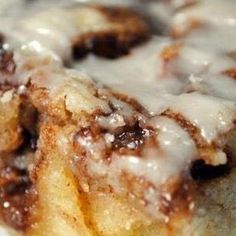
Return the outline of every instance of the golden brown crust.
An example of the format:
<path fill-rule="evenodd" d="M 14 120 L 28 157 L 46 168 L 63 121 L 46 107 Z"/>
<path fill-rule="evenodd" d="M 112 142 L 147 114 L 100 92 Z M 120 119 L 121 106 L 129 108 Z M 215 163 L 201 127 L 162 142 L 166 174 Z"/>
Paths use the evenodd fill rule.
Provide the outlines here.
<path fill-rule="evenodd" d="M 37 153 L 37 160 L 31 174 L 34 185 L 38 193 L 34 208 L 30 213 L 29 221 L 31 224 L 26 230 L 27 234 L 32 235 L 40 235 L 44 234 L 46 235 L 52 232 L 56 235 L 92 235 L 89 228 L 84 221 L 84 217 L 81 211 L 81 206 L 78 188 L 78 183 L 69 166 L 70 160 L 67 155 L 61 155 L 58 144 L 58 139 L 60 139 L 60 135 L 68 135 L 75 127 L 69 125 L 64 128 L 49 122 L 43 122 L 40 126 L 40 135 L 38 144 L 39 146 Z M 60 228 L 57 224 L 63 224 Z M 52 230 L 51 227 L 55 227 Z"/>
<path fill-rule="evenodd" d="M 23 140 L 22 137 L 22 129 L 19 123 L 20 121 L 20 101 L 19 97 L 13 94 L 13 95 L 10 93 L 13 91 L 5 91 L 5 96 L 14 96 L 9 100 L 11 101 L 4 102 L 0 101 L 0 153 L 8 153 L 17 149 L 21 144 Z M 4 97 L 1 98 L 4 99 Z"/>
<path fill-rule="evenodd" d="M 18 169 L 2 169 L 3 176 L 0 180 L 0 186 L 3 196 L 0 200 L 0 204 L 4 207 L 5 200 L 10 203 L 12 215 L 5 209 L 0 209 L 3 214 L 2 218 L 6 223 L 31 235 L 61 235 L 80 235 L 103 234 L 96 223 L 91 205 L 96 205 L 97 196 L 91 199 L 92 194 L 116 195 L 115 188 L 104 176 L 89 172 L 89 161 L 100 162 L 109 168 L 117 160 L 134 155 L 137 161 L 145 160 L 144 152 L 160 147 L 156 138 L 159 130 L 145 126 L 145 121 L 139 117 L 150 118 L 150 114 L 137 102 L 127 96 L 114 93 L 108 89 L 106 96 L 100 96 L 98 90 L 89 90 L 89 86 L 85 87 L 92 96 L 105 101 L 110 110 L 106 113 L 101 109 L 86 113 L 81 112 L 74 117 L 65 100 L 71 91 L 67 90 L 64 95 L 64 89 L 51 93 L 55 86 L 44 84 L 43 72 L 38 82 L 42 82 L 41 86 L 34 82 L 34 78 L 30 78 L 24 98 L 27 102 L 26 107 L 30 107 L 29 115 L 35 111 L 39 113 L 38 119 L 28 120 L 22 117 L 23 122 L 15 122 L 21 127 L 39 135 L 37 150 L 31 167 L 27 166 L 27 172 L 22 174 Z M 169 235 L 175 235 L 175 224 L 179 226 L 179 222 L 182 218 L 188 220 L 193 209 L 192 203 L 195 192 L 195 186 L 190 179 L 190 174 L 185 170 L 169 179 L 158 187 L 149 179 L 127 170 L 120 169 L 118 175 L 115 170 L 112 176 L 120 185 L 120 195 L 131 208 L 130 212 L 134 211 L 146 213 L 144 209 L 152 200 L 148 199 L 145 194 L 150 190 L 158 194 L 151 196 L 156 199 L 160 197 L 160 205 L 154 204 L 151 210 L 163 214 L 167 222 L 164 226 L 167 230 Z M 97 33 L 89 33 L 81 37 L 74 42 L 81 57 L 83 53 L 92 52 L 96 54 L 113 58 L 128 52 L 130 47 L 146 38 L 148 34 L 147 28 L 136 15 L 125 9 L 112 9 L 97 7 L 108 19 L 108 21 L 118 25 L 115 29 Z M 215 144 L 208 144 L 201 135 L 200 130 L 180 114 L 168 110 L 161 114 L 173 120 L 188 133 L 195 142 L 199 153 L 199 158 L 213 154 L 215 150 Z M 104 118 L 106 123 L 110 115 L 119 114 L 119 109 L 112 104 L 111 97 L 125 104 L 131 111 L 130 115 L 122 117 L 123 125 L 113 128 L 105 127 L 97 123 L 100 118 Z M 161 56 L 165 64 L 178 56 L 180 45 L 174 45 L 164 49 Z M 9 74 L 14 73 L 15 69 L 12 55 L 8 54 L 0 67 L 3 72 Z M 16 193 L 13 198 L 8 194 L 7 189 L 12 184 L 18 185 L 24 178 L 23 193 Z M 37 69 L 38 64 L 33 62 L 29 66 L 28 70 Z M 84 102 L 83 97 L 75 100 L 76 105 Z M 20 219 L 14 220 L 10 219 L 18 212 Z M 87 119 L 87 124 L 81 125 L 80 119 Z M 153 151 L 153 157 L 162 158 L 158 153 Z M 106 140 L 105 134 L 110 135 L 112 141 Z M 80 87 L 75 86 L 76 92 L 81 92 Z M 82 145 L 89 140 L 91 145 Z M 112 167 L 119 169 L 119 164 Z M 73 81 L 68 78 L 70 86 Z M 31 195 L 31 189 L 36 191 Z M 83 140 L 80 144 L 78 140 Z M 16 144 L 19 149 L 20 144 Z M 159 148 L 158 152 L 163 152 Z M 81 197 L 80 189 L 83 193 Z"/>

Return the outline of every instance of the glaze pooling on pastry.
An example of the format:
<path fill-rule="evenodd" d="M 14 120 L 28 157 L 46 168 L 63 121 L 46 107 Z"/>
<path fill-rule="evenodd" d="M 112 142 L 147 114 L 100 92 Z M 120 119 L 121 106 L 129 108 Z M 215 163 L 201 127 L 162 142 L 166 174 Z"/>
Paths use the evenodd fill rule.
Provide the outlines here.
<path fill-rule="evenodd" d="M 180 5 L 176 5 L 177 1 L 163 2 L 171 13 L 168 17 L 169 30 L 174 32 L 174 37 L 154 36 L 144 43 L 149 37 L 148 27 L 137 14 L 127 9 L 80 5 L 73 8 L 54 8 L 35 12 L 24 17 L 19 15 L 8 21 L 8 27 L 2 29 L 4 40 L 0 64 L 2 90 L 0 104 L 7 110 L 6 104 L 14 103 L 13 115 L 3 119 L 3 125 L 12 124 L 6 131 L 10 145 L 0 154 L 17 156 L 26 141 L 38 143 L 23 150 L 23 155 L 28 161 L 23 173 L 14 166 L 8 169 L 7 175 L 1 176 L 3 194 L 1 199 L 3 207 L 6 202 L 11 205 L 1 212 L 3 221 L 17 229 L 33 233 L 48 216 L 39 209 L 46 207 L 49 201 L 53 213 L 54 207 L 53 195 L 44 185 L 44 176 L 54 163 L 70 184 L 64 183 L 64 191 L 72 185 L 75 193 L 69 208 L 64 210 L 58 217 L 68 216 L 68 222 L 78 222 L 81 207 L 77 205 L 77 194 L 111 194 L 126 199 L 132 207 L 152 220 L 172 222 L 176 215 L 191 217 L 195 212 L 195 199 L 198 192 L 198 186 L 191 176 L 191 169 L 194 161 L 201 161 L 213 167 L 225 165 L 230 160 L 226 152 L 230 138 L 234 137 L 236 113 L 235 101 L 234 50 L 234 43 L 226 43 L 228 37 L 234 37 L 234 12 L 230 10 L 234 3 L 223 4 L 219 0 L 199 3 L 185 1 Z M 5 219 L 14 207 L 15 202 L 6 194 L 10 183 L 17 186 L 19 180 L 23 182 L 23 200 L 19 200 L 23 205 L 23 212 L 20 205 L 12 214 L 18 218 Z M 69 227 L 72 232 L 86 228 L 86 234 L 94 230 L 89 224 L 85 215 L 76 227 Z M 80 57 L 90 54 L 82 61 L 74 62 L 73 69 L 66 68 L 65 64 L 71 62 L 73 48 Z M 211 18 L 209 12 L 212 8 L 217 12 L 223 13 Z M 55 178 L 59 182 L 58 173 L 49 171 L 51 179 Z M 14 143 L 11 138 L 13 125 L 16 130 Z M 121 57 L 115 60 L 101 58 L 93 54 L 112 58 Z M 23 114 L 27 114 L 35 119 L 25 120 Z M 4 162 L 1 171 L 6 174 Z M 49 191 L 44 199 L 44 189 Z M 185 23 L 193 19 L 193 24 Z M 78 208 L 74 213 L 74 203 Z M 57 197 L 63 199 L 64 193 Z M 67 210 L 71 211 L 75 216 L 69 214 Z M 222 42 L 228 46 L 221 47 Z M 133 49 L 136 44 L 141 44 Z"/>

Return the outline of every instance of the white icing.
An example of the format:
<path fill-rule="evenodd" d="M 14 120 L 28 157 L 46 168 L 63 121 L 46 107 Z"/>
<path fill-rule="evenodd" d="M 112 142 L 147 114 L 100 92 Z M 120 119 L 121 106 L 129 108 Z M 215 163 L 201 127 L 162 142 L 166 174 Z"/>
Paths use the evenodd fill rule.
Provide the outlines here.
<path fill-rule="evenodd" d="M 149 124 L 157 129 L 157 140 L 159 147 L 143 149 L 145 158 L 134 155 L 113 155 L 111 164 L 108 166 L 103 163 L 91 162 L 90 166 L 92 175 L 106 176 L 110 185 L 114 187 L 118 193 L 122 188 L 118 179 L 120 172 L 125 171 L 136 176 L 143 177 L 157 188 L 187 169 L 192 161 L 202 157 L 209 164 L 214 165 L 225 164 L 227 160 L 226 154 L 222 151 L 225 144 L 227 134 L 233 129 L 236 115 L 236 80 L 223 73 L 227 70 L 236 67 L 235 58 L 229 55 L 236 50 L 236 43 L 232 39 L 236 37 L 236 29 L 233 23 L 234 13 L 230 8 L 234 9 L 234 3 L 229 1 L 222 9 L 222 15 L 220 10 L 223 3 L 219 1 L 209 1 L 209 8 L 205 6 L 207 1 L 182 10 L 178 10 L 176 14 L 177 5 L 169 9 L 166 16 L 159 16 L 168 24 L 174 28 L 177 19 L 182 14 L 186 22 L 181 22 L 180 27 L 185 26 L 189 18 L 196 15 L 196 19 L 204 20 L 207 25 L 191 31 L 185 37 L 178 39 L 173 39 L 165 37 L 155 37 L 147 43 L 133 50 L 131 54 L 114 61 L 98 58 L 91 55 L 81 62 L 75 63 L 75 67 L 92 76 L 94 80 L 108 87 L 112 90 L 134 98 L 154 117 L 150 120 L 145 120 L 145 124 Z M 174 119 L 166 118 L 161 115 L 166 109 L 175 114 L 179 114 L 190 124 L 197 129 L 205 145 L 217 144 L 212 153 L 210 152 L 208 157 L 200 156 L 197 144 L 187 127 L 180 127 Z M 165 63 L 162 57 L 162 53 L 165 48 L 176 44 L 180 45 L 176 55 Z M 156 191 L 147 190 L 146 199 L 151 199 L 152 204 L 159 197 Z M 211 17 L 212 8 L 217 14 Z M 191 9 L 195 9 L 193 13 Z"/>
<path fill-rule="evenodd" d="M 88 159 L 88 170 L 90 175 L 94 176 L 105 177 L 106 179 L 106 183 L 110 185 L 116 192 L 121 194 L 125 191 L 119 179 L 120 178 L 120 174 L 126 172 L 134 176 L 139 176 L 153 185 L 143 191 L 143 200 L 150 202 L 147 206 L 148 211 L 156 217 L 162 217 L 160 212 L 153 213 L 153 208 L 158 209 L 160 205 L 160 197 L 165 196 L 170 200 L 172 196 L 171 193 L 155 190 L 154 188 L 158 189 L 169 180 L 179 176 L 180 169 L 182 170 L 187 169 L 192 160 L 198 159 L 198 153 L 195 144 L 191 139 L 186 131 L 185 131 L 172 120 L 168 118 L 159 116 L 161 117 L 156 117 L 150 120 L 150 125 L 158 129 L 156 136 L 157 142 L 159 143 L 159 147 L 148 148 L 143 150 L 144 154 L 143 158 L 133 155 L 119 155 L 115 153 L 113 154 L 111 163 L 108 165 L 101 161 L 97 161 L 93 159 Z M 86 148 L 91 152 L 98 153 L 96 149 L 89 143 Z"/>
<path fill-rule="evenodd" d="M 63 9 L 57 8 L 35 14 L 31 17 L 25 17 L 19 20 L 17 23 L 2 32 L 7 36 L 7 42 L 15 47 L 19 47 L 26 48 L 39 53 L 46 53 L 50 54 L 54 53 L 65 61 L 69 60 L 71 56 L 72 44 L 73 39 L 84 33 L 109 28 L 110 25 L 102 14 L 98 11 L 92 8 L 81 7 L 77 7 L 73 9 Z"/>
<path fill-rule="evenodd" d="M 194 125 L 200 129 L 202 137 L 210 143 L 212 140 L 217 139 L 218 135 L 226 133 L 234 126 L 233 122 L 236 114 L 235 106 L 233 102 L 232 102 L 214 97 L 193 93 L 195 94 L 184 94 L 179 96 L 175 100 L 170 106 L 171 110 L 182 115 L 190 121 Z"/>
<path fill-rule="evenodd" d="M 13 230 L 8 228 L 8 227 L 1 225 L 0 226 L 0 235 L 3 236 L 21 236 L 22 234 Z"/>
<path fill-rule="evenodd" d="M 3 103 L 7 103 L 11 101 L 13 97 L 14 91 L 15 90 L 9 90 L 4 93 L 2 95 L 0 99 L 1 102 Z"/>
<path fill-rule="evenodd" d="M 166 38 L 154 38 L 154 39 L 137 49 L 133 50 L 132 54 L 122 58 L 116 61 L 112 61 L 104 59 L 98 59 L 94 56 L 89 56 L 82 62 L 76 63 L 75 67 L 80 70 L 81 70 L 90 75 L 97 81 L 101 82 L 106 85 L 119 92 L 133 97 L 139 101 L 144 107 L 148 109 L 150 113 L 159 113 L 163 111 L 166 103 L 169 103 L 169 93 L 174 94 L 178 94 L 182 92 L 183 83 L 171 77 L 167 79 L 162 78 L 163 62 L 160 54 L 164 47 L 170 43 L 170 40 Z"/>
<path fill-rule="evenodd" d="M 53 4 L 39 7 L 35 10 L 37 4 L 30 7 L 31 11 L 25 14 L 24 5 L 18 1 L 14 0 L 0 7 L 0 18 L 4 19 L 4 25 L 0 27 L 7 37 L 7 47 L 15 49 L 14 57 L 17 67 L 16 72 L 13 77 L 6 77 L 4 82 L 10 82 L 15 85 L 25 86 L 29 81 L 38 88 L 48 89 L 49 99 L 50 105 L 63 100 L 65 107 L 75 118 L 80 117 L 81 111 L 91 113 L 100 110 L 106 114 L 111 113 L 97 118 L 97 124 L 109 131 L 94 142 L 91 137 L 78 137 L 77 143 L 86 150 L 88 156 L 87 167 L 90 175 L 104 177 L 117 193 L 122 192 L 122 187 L 119 177 L 122 171 L 126 171 L 137 177 L 141 177 L 152 184 L 156 189 L 160 188 L 169 180 L 179 176 L 188 169 L 190 164 L 198 158 L 205 158 L 209 164 L 217 165 L 226 163 L 226 154 L 222 151 L 225 144 L 225 137 L 233 129 L 236 116 L 236 81 L 222 72 L 235 67 L 235 58 L 229 55 L 236 50 L 235 36 L 236 12 L 235 14 L 236 3 L 232 0 L 225 2 L 218 0 L 202 1 L 195 5 L 179 10 L 186 1 L 172 1 L 172 6 L 164 5 L 156 12 L 162 21 L 171 27 L 181 29 L 187 27 L 190 19 L 200 20 L 205 24 L 198 29 L 190 31 L 185 37 L 177 40 L 166 37 L 154 37 L 148 42 L 133 50 L 131 54 L 116 60 L 99 59 L 90 54 L 83 62 L 79 62 L 74 65 L 80 72 L 63 68 L 62 63 L 71 57 L 71 44 L 74 38 L 85 32 L 103 30 L 111 27 L 110 23 L 97 11 L 91 8 L 82 7 L 68 8 L 52 8 Z M 134 154 L 127 155 L 112 151 L 110 164 L 103 162 L 103 150 L 115 140 L 115 136 L 111 133 L 121 129 L 132 119 L 151 126 L 155 133 L 156 144 L 151 147 L 144 147 L 142 151 L 142 157 Z M 186 127 L 181 127 L 174 118 L 165 117 L 163 113 L 168 110 L 180 115 L 200 132 L 204 145 L 212 145 L 213 157 L 201 156 L 198 145 Z M 130 104 L 120 101 L 111 94 L 111 90 L 123 94 L 129 98 L 133 98 L 144 107 L 149 114 L 138 113 Z M 168 61 L 164 61 L 162 53 L 165 47 L 180 44 L 176 55 Z M 144 194 L 146 199 L 155 204 L 160 194 L 150 187 Z M 61 152 L 66 154 L 68 139 L 58 140 L 58 145 L 65 145 Z M 1 96 L 2 102 L 8 102 L 11 96 L 9 91 Z M 7 9 L 16 4 L 20 8 L 19 12 Z M 127 145 L 132 151 L 135 147 L 134 141 Z M 110 103 L 118 110 L 112 113 Z M 168 201 L 172 197 L 168 192 L 165 196 Z M 103 99 L 94 95 L 101 92 Z M 60 1 L 59 5 L 68 5 L 64 2 Z M 217 144 L 217 149 L 213 144 Z"/>
<path fill-rule="evenodd" d="M 236 102 L 235 95 L 236 84 L 235 80 L 223 74 L 225 70 L 236 67 L 235 60 L 228 54 L 236 50 L 236 43 L 232 40 L 228 42 L 230 38 L 235 38 L 236 34 L 236 29 L 233 24 L 229 23 L 229 19 L 235 19 L 234 1 L 227 1 L 227 3 L 219 0 L 215 1 L 202 1 L 177 12 L 173 18 L 173 22 L 178 15 L 184 15 L 183 19 L 187 21 L 189 17 L 196 16 L 198 18 L 211 24 L 210 26 L 201 28 L 194 31 L 183 39 L 177 40 L 182 45 L 179 50 L 178 56 L 171 61 L 168 70 L 170 73 L 166 79 L 162 79 L 163 63 L 160 57 L 160 53 L 166 45 L 175 43 L 167 38 L 154 39 L 146 45 L 134 50 L 132 54 L 115 62 L 102 59 L 97 60 L 94 56 L 90 56 L 84 61 L 76 65 L 77 68 L 84 70 L 96 80 L 100 81 L 115 90 L 121 92 L 131 95 L 153 114 L 162 112 L 176 97 L 172 98 L 172 95 L 180 94 L 186 91 L 195 90 L 212 95 L 222 97 Z M 172 2 L 171 8 L 176 9 L 180 6 L 176 2 Z M 212 18 L 211 10 L 215 13 Z M 235 105 L 231 104 L 232 108 Z M 183 1 L 180 5 L 184 4 Z M 106 68 L 105 70 L 100 68 Z"/>
<path fill-rule="evenodd" d="M 233 0 L 229 0 L 225 1 L 221 0 L 201 0 L 195 5 L 186 8 L 181 11 L 180 11 L 174 16 L 172 21 L 173 23 L 173 27 L 179 27 L 179 25 L 182 29 L 187 24 L 189 19 L 197 19 L 204 23 L 205 22 L 212 24 L 221 25 L 228 25 L 235 26 L 236 22 L 236 14 L 235 10 L 236 6 L 236 2 Z"/>
<path fill-rule="evenodd" d="M 151 114 L 159 114 L 169 108 L 174 110 L 177 106 L 176 112 L 184 113 L 184 116 L 200 128 L 204 137 L 209 142 L 214 139 L 221 130 L 217 128 L 217 124 L 221 127 L 221 119 L 225 119 L 218 114 L 223 113 L 228 119 L 225 123 L 229 130 L 232 126 L 232 121 L 235 114 L 235 110 L 234 103 L 232 103 L 212 97 L 196 94 L 188 94 L 175 96 L 184 92 L 190 85 L 200 92 L 203 90 L 213 94 L 218 94 L 222 91 L 221 97 L 229 97 L 229 93 L 225 91 L 225 86 L 236 85 L 234 80 L 230 79 L 223 75 L 218 80 L 223 84 L 223 80 L 230 81 L 226 85 L 218 87 L 213 82 L 218 79 L 213 76 L 212 80 L 205 80 L 201 76 L 198 82 L 199 84 L 197 88 L 196 76 L 191 76 L 188 80 L 188 76 L 196 74 L 207 76 L 209 77 L 209 73 L 204 75 L 205 71 L 213 70 L 214 73 L 222 71 L 229 67 L 220 68 L 209 68 L 212 62 L 212 67 L 216 65 L 213 56 L 203 51 L 198 51 L 193 49 L 185 48 L 181 50 L 180 55 L 173 66 L 175 71 L 177 70 L 181 75 L 178 79 L 174 78 L 163 78 L 161 75 L 162 65 L 160 55 L 160 51 L 167 44 L 160 39 L 155 39 L 141 48 L 136 50 L 130 55 L 115 62 L 103 59 L 96 60 L 95 56 L 90 56 L 84 62 L 76 64 L 76 67 L 87 72 L 88 74 L 92 75 L 94 79 L 100 81 L 113 89 L 113 90 L 128 94 L 138 100 L 144 107 L 148 109 Z M 235 98 L 235 93 L 231 87 L 231 93 Z M 230 68 L 232 60 L 227 58 L 230 62 Z M 213 126 L 209 129 L 207 127 L 207 125 Z M 214 123 L 212 118 L 216 118 Z"/>
<path fill-rule="evenodd" d="M 151 1 L 147 3 L 145 0 L 141 0 L 142 3 L 143 1 L 143 5 L 141 6 L 142 10 L 149 18 L 149 19 L 154 27 L 154 29 L 156 29 L 161 32 L 165 34 L 169 33 L 171 27 L 171 23 L 174 13 L 180 9 L 181 8 L 189 5 L 194 3 L 199 0 L 180 0 L 160 1 Z"/>

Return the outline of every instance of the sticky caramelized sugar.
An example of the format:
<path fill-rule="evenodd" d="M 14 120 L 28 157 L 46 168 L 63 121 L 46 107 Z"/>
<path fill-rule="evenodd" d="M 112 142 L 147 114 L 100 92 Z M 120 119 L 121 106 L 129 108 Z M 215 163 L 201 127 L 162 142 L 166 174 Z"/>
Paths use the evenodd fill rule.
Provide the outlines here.
<path fill-rule="evenodd" d="M 232 69 L 228 69 L 223 72 L 223 74 L 224 74 L 234 79 L 236 79 L 236 68 L 230 68 Z"/>
<path fill-rule="evenodd" d="M 0 52 L 0 69 L 2 73 L 11 74 L 13 74 L 16 68 L 15 61 L 14 63 L 13 57 L 13 53 L 8 51 L 2 50 Z"/>
<path fill-rule="evenodd" d="M 2 155 L 2 160 L 0 184 L 0 211 L 3 221 L 15 228 L 23 231 L 29 227 L 32 209 L 37 201 L 37 192 L 35 188 L 38 184 L 41 168 L 48 174 L 54 173 L 50 161 L 55 161 L 66 179 L 73 179 L 64 185 L 66 191 L 70 184 L 75 185 L 75 195 L 78 194 L 76 188 L 78 183 L 84 193 L 89 192 L 113 193 L 128 199 L 136 207 L 152 218 L 164 220 L 171 228 L 171 221 L 181 215 L 190 216 L 194 208 L 194 196 L 196 192 L 196 186 L 190 175 L 191 163 L 196 162 L 192 169 L 192 175 L 193 179 L 206 178 L 198 172 L 205 171 L 222 174 L 221 169 L 223 163 L 228 161 L 223 150 L 226 142 L 225 137 L 234 129 L 235 115 L 235 107 L 233 103 L 198 93 L 178 94 L 184 91 L 173 92 L 157 90 L 152 90 L 151 99 L 145 101 L 160 109 L 152 110 L 140 103 L 145 99 L 148 92 L 140 93 L 138 98 L 127 93 L 123 94 L 105 84 L 104 86 L 80 73 L 63 68 L 62 63 L 49 57 L 43 58 L 34 55 L 33 59 L 20 55 L 22 60 L 20 66 L 14 62 L 12 52 L 2 51 L 0 63 L 0 69 L 3 76 L 8 76 L 7 80 L 3 77 L 2 87 L 12 83 L 12 87 L 19 83 L 26 91 L 18 94 L 21 101 L 19 123 L 22 130 L 22 138 L 27 143 L 26 147 L 19 146 L 15 152 L 10 152 Z M 80 57 L 90 52 L 110 58 L 114 58 L 128 53 L 131 47 L 148 38 L 148 31 L 146 26 L 136 15 L 129 10 L 97 7 L 97 9 L 110 23 L 119 24 L 111 30 L 102 30 L 97 32 L 89 31 L 72 39 L 68 35 L 69 48 L 74 50 L 74 56 Z M 166 64 L 180 56 L 182 49 L 177 43 L 172 46 L 163 47 L 160 54 L 154 55 Z M 143 80 L 147 79 L 148 83 L 140 83 L 133 78 L 126 85 L 135 87 L 137 82 L 140 90 L 148 84 L 155 85 L 159 82 L 157 76 L 150 82 L 144 73 Z M 190 22 L 191 29 L 202 27 L 198 22 Z M 234 78 L 234 70 L 229 70 L 224 73 Z M 35 165 L 35 153 L 37 149 L 39 159 Z M 53 46 L 51 53 L 61 54 Z M 73 222 L 77 220 L 70 214 L 68 219 Z M 66 31 L 63 27 L 59 35 L 64 35 Z M 164 64 L 164 75 L 168 69 Z M 39 135 L 41 144 L 36 143 Z M 209 111 L 209 115 L 199 113 Z M 44 194 L 47 189 L 40 188 Z M 39 44 L 48 46 L 39 40 Z M 201 165 L 202 159 L 207 165 Z M 64 171 L 62 164 L 70 174 Z M 76 182 L 71 176 L 77 176 Z M 77 205 L 77 196 L 73 196 Z M 23 156 L 28 160 L 24 163 Z M 45 188 L 43 179 L 41 183 Z M 62 211 L 64 217 L 66 211 Z"/>
<path fill-rule="evenodd" d="M 0 184 L 0 214 L 3 221 L 7 224 L 16 229 L 21 230 L 25 230 L 29 226 L 28 215 L 30 212 L 36 199 L 36 193 L 34 192 L 27 168 L 27 167 L 24 168 L 19 166 L 15 166 L 13 162 L 11 167 L 11 165 L 6 163 L 1 169 Z M 19 157 L 13 157 L 11 161 L 16 162 L 22 162 Z M 8 158 L 7 156 L 2 158 Z"/>
<path fill-rule="evenodd" d="M 141 128 L 137 122 L 134 126 L 130 127 L 125 126 L 123 130 L 124 131 L 118 132 L 118 133 L 114 135 L 114 141 L 112 142 L 112 146 L 113 150 L 118 150 L 124 148 L 137 149 L 143 145 L 145 136 L 147 136 L 149 131 Z"/>
<path fill-rule="evenodd" d="M 141 43 L 146 41 L 150 37 L 150 33 L 148 28 L 146 24 L 137 17 L 137 13 L 129 9 L 124 8 L 120 7 L 109 7 L 95 6 L 95 9 L 102 13 L 108 21 L 117 25 L 117 28 L 109 30 L 102 30 L 99 32 L 90 32 L 83 35 L 79 37 L 74 39 L 73 55 L 75 59 L 79 59 L 83 57 L 88 53 L 93 53 L 100 56 L 112 59 L 118 58 L 121 56 L 127 55 L 130 51 L 130 48 Z"/>

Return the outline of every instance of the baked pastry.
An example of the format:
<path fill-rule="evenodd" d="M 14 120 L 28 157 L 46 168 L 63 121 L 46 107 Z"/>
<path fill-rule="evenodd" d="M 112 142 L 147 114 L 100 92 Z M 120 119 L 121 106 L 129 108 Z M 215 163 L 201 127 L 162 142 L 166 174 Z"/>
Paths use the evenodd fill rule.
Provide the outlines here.
<path fill-rule="evenodd" d="M 18 21 L 9 19 L 9 26 L 2 29 L 2 45 L 0 65 L 1 98 L 0 103 L 0 151 L 1 155 L 0 170 L 0 212 L 2 224 L 10 235 L 9 227 L 16 230 L 12 234 L 35 235 L 182 235 L 234 235 L 236 231 L 234 211 L 236 202 L 234 192 L 235 186 L 235 121 L 236 117 L 235 96 L 235 76 L 233 50 L 233 44 L 220 48 L 215 35 L 227 32 L 233 35 L 234 25 L 226 23 L 222 25 L 206 19 L 204 23 L 173 36 L 150 36 L 148 26 L 138 14 L 126 8 L 112 8 L 90 5 L 75 5 L 44 10 L 19 17 Z M 193 7 L 202 12 L 201 4 L 196 1 L 185 8 L 176 8 L 178 12 L 173 12 L 172 21 L 179 14 Z M 177 29 L 182 26 L 173 23 L 169 26 Z M 217 7 L 219 1 L 210 3 Z M 200 40 L 195 39 L 198 33 Z M 227 6 L 224 18 L 228 11 Z"/>

